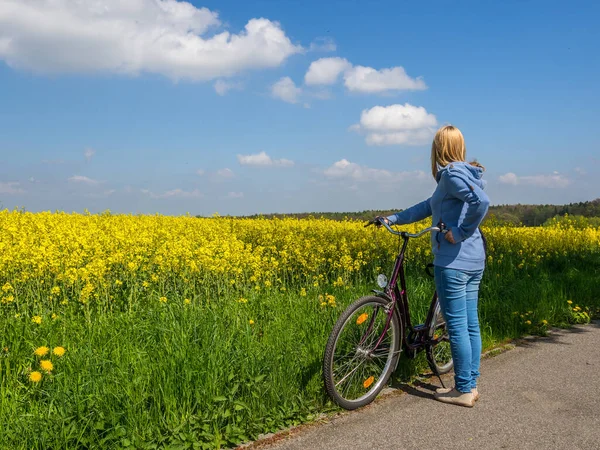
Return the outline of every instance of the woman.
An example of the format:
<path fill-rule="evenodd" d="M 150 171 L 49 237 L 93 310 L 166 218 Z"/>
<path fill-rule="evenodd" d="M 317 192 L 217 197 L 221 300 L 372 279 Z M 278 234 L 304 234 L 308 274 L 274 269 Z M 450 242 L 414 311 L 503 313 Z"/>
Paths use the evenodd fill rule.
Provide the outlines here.
<path fill-rule="evenodd" d="M 484 168 L 476 162 L 466 163 L 466 149 L 463 136 L 459 129 L 449 125 L 439 129 L 434 137 L 431 153 L 432 174 L 437 183 L 436 189 L 430 198 L 410 208 L 384 219 L 390 224 L 406 224 L 418 221 L 430 216 L 434 225 L 443 222 L 449 231 L 445 234 L 432 232 L 435 282 L 443 315 L 446 321 L 454 364 L 455 384 L 454 389 L 438 389 L 434 397 L 440 401 L 463 406 L 472 407 L 479 396 L 476 383 L 479 376 L 481 341 L 477 307 L 479 286 L 485 263 L 485 244 L 478 227 L 488 210 L 489 200 L 484 191 L 485 182 L 481 179 Z"/>

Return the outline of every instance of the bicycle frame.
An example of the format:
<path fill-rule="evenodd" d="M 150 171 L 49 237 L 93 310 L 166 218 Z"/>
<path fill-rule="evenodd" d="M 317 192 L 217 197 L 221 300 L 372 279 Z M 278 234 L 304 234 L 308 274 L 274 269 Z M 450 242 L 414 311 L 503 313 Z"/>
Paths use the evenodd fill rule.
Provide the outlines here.
<path fill-rule="evenodd" d="M 403 333 L 401 337 L 403 345 L 409 350 L 416 351 L 422 349 L 427 342 L 423 338 L 423 333 L 432 322 L 437 295 L 435 291 L 433 296 L 425 323 L 419 328 L 413 326 L 410 315 L 406 283 L 406 278 L 404 268 L 405 254 L 408 243 L 410 237 L 417 237 L 423 234 L 427 231 L 442 231 L 444 227 L 432 227 L 416 235 L 411 235 L 404 232 L 394 232 L 387 224 L 383 223 L 386 228 L 394 234 L 400 235 L 403 241 L 400 251 L 396 259 L 392 275 L 389 282 L 384 291 L 373 291 L 376 295 L 391 301 L 391 306 L 387 312 L 388 316 L 381 336 L 375 346 L 376 349 L 383 339 L 388 329 L 394 313 L 398 314 L 398 317 L 401 322 Z M 413 333 L 418 333 L 419 339 L 412 343 L 405 339 L 407 329 Z M 372 328 L 370 323 L 368 329 Z M 399 280 L 400 286 L 397 285 Z"/>

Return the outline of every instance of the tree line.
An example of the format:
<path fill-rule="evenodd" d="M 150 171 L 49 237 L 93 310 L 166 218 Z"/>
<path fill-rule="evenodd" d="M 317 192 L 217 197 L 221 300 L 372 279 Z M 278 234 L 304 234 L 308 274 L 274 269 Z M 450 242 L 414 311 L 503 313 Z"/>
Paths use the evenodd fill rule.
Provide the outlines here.
<path fill-rule="evenodd" d="M 550 204 L 536 205 L 525 204 L 507 205 L 496 205 L 490 207 L 484 222 L 492 222 L 499 225 L 530 226 L 538 226 L 546 224 L 555 217 L 571 216 L 592 219 L 583 221 L 600 227 L 600 198 L 590 201 L 559 205 Z M 367 221 L 376 216 L 388 216 L 399 211 L 399 209 L 391 209 L 387 210 L 368 210 L 349 212 L 313 212 L 282 214 L 257 214 L 243 217 L 252 218 L 294 218 L 301 219 L 311 217 L 319 218 L 321 217 L 334 220 L 350 220 Z"/>

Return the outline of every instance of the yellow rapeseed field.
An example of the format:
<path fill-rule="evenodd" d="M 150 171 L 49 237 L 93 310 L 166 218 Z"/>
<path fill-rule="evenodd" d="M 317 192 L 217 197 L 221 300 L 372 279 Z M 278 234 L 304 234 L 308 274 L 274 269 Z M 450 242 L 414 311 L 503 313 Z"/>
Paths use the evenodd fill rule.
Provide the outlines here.
<path fill-rule="evenodd" d="M 175 284 L 202 283 L 239 290 L 302 289 L 330 284 L 340 285 L 362 275 L 370 275 L 392 259 L 397 249 L 397 240 L 383 230 L 365 229 L 362 222 L 349 221 L 341 222 L 322 219 L 249 219 L 142 216 L 100 214 L 32 213 L 0 210 L 0 300 L 4 305 L 46 302 L 58 305 L 71 301 L 83 303 L 121 301 L 124 292 L 156 292 L 163 302 L 168 301 L 170 288 Z M 520 269 L 548 258 L 576 257 L 581 253 L 598 252 L 600 247 L 600 231 L 596 228 L 576 229 L 564 223 L 542 228 L 497 227 L 483 228 L 489 242 L 489 265 L 512 264 Z M 410 244 L 410 258 L 425 263 L 431 259 L 429 239 L 423 237 Z M 402 228 L 413 231 L 428 225 L 423 222 Z"/>

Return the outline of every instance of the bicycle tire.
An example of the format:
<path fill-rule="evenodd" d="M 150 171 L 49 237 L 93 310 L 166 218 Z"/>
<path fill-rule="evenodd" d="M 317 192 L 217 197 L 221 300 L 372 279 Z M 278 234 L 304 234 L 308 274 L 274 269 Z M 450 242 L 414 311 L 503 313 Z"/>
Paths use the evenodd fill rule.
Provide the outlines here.
<path fill-rule="evenodd" d="M 346 327 L 353 322 L 358 324 L 359 317 L 354 321 L 349 320 L 362 308 L 368 305 L 379 306 L 383 312 L 390 303 L 388 300 L 374 296 L 366 296 L 355 301 L 345 310 L 337 321 L 329 337 L 325 350 L 323 362 L 323 378 L 326 391 L 335 404 L 347 410 L 353 410 L 371 403 L 385 386 L 396 367 L 401 351 L 401 344 L 403 336 L 402 324 L 394 310 L 389 327 L 383 337 L 389 336 L 389 332 L 393 333 L 390 338 L 391 347 L 383 350 L 388 352 L 382 372 L 374 383 L 374 374 L 367 378 L 363 384 L 364 388 L 368 389 L 365 394 L 355 399 L 348 399 L 338 390 L 334 372 L 336 368 L 334 358 L 340 337 Z M 366 351 L 360 348 L 360 342 L 350 362 L 359 355 L 363 355 Z M 375 326 L 374 322 L 378 313 L 374 313 L 371 320 L 374 324 L 367 327 Z M 365 385 L 371 378 L 372 387 Z M 363 356 L 357 358 L 364 357 L 366 362 L 369 357 Z M 385 314 L 382 314 L 381 318 L 385 318 Z M 362 334 L 364 339 L 367 334 Z"/>
<path fill-rule="evenodd" d="M 432 371 L 437 375 L 445 374 L 451 371 L 453 367 L 453 363 L 445 320 L 441 312 L 441 308 L 439 303 L 439 299 L 436 297 L 433 316 L 431 323 L 429 324 L 428 337 L 431 340 L 436 339 L 436 344 L 427 344 L 426 349 L 426 353 L 428 362 Z"/>

